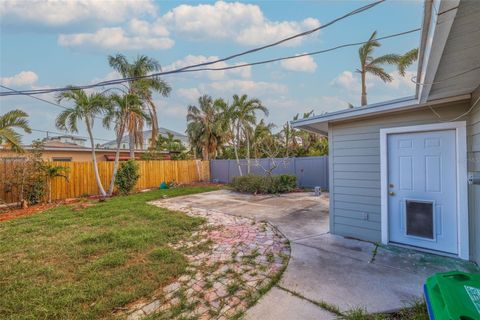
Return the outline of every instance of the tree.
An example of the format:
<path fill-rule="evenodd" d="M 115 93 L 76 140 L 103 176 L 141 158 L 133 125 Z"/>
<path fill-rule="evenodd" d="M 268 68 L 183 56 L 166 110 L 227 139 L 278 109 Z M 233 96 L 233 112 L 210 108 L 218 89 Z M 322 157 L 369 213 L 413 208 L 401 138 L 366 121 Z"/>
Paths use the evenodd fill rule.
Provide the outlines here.
<path fill-rule="evenodd" d="M 150 142 L 152 147 L 155 146 L 158 133 L 158 125 L 157 110 L 152 98 L 153 93 L 156 92 L 165 97 L 169 96 L 171 89 L 168 83 L 156 76 L 128 81 L 128 87 L 129 93 L 138 95 L 142 101 L 142 107 L 149 113 L 151 121 L 152 133 Z M 118 55 L 108 57 L 109 65 L 115 70 L 121 74 L 123 78 L 142 77 L 147 75 L 153 72 L 160 71 L 161 67 L 158 61 L 143 55 L 138 56 L 131 64 L 123 54 L 116 54 Z M 134 159 L 134 149 L 136 145 L 143 145 L 143 133 L 144 119 L 137 118 L 129 128 L 129 139 L 130 157 Z"/>
<path fill-rule="evenodd" d="M 109 187 L 107 194 L 111 196 L 113 193 L 118 167 L 121 143 L 126 130 L 130 131 L 134 131 L 136 124 L 141 121 L 141 118 L 145 119 L 149 119 L 149 115 L 145 113 L 141 107 L 141 100 L 138 95 L 130 93 L 131 94 L 115 95 L 110 96 L 111 103 L 107 109 L 105 117 L 103 119 L 103 125 L 109 130 L 113 122 L 116 135 L 116 151 L 113 172 Z"/>
<path fill-rule="evenodd" d="M 7 144 L 15 151 L 19 152 L 23 151 L 21 144 L 21 135 L 14 130 L 16 129 L 20 129 L 27 133 L 31 133 L 31 128 L 29 127 L 27 119 L 28 115 L 23 111 L 17 109 L 8 112 L 0 116 L 0 144 Z"/>
<path fill-rule="evenodd" d="M 265 123 L 263 118 L 256 126 L 254 132 L 253 131 L 252 147 L 254 154 L 254 158 L 261 158 L 263 155 L 264 146 L 268 143 L 273 135 L 272 131 L 276 126 L 272 123 Z"/>
<path fill-rule="evenodd" d="M 68 178 L 67 173 L 68 172 L 70 168 L 63 166 L 59 166 L 51 164 L 48 164 L 44 166 L 43 170 L 45 173 L 46 182 L 48 191 L 48 203 L 52 203 L 52 180 L 57 177 L 61 177 L 67 180 L 68 182 Z"/>
<path fill-rule="evenodd" d="M 99 191 L 102 197 L 106 197 L 106 193 L 101 182 L 98 167 L 95 150 L 95 144 L 92 131 L 95 117 L 105 112 L 108 108 L 111 101 L 101 94 L 99 93 L 92 93 L 88 94 L 83 90 L 70 87 L 69 90 L 61 92 L 56 96 L 59 103 L 64 100 L 68 100 L 74 102 L 74 107 L 67 108 L 58 115 L 56 119 L 56 127 L 61 130 L 68 131 L 74 133 L 78 133 L 78 122 L 83 121 L 86 127 L 90 139 L 92 159 L 95 177 Z"/>
<path fill-rule="evenodd" d="M 164 150 L 176 152 L 182 152 L 186 150 L 185 146 L 183 145 L 181 140 L 180 139 L 176 139 L 172 133 L 168 132 L 166 137 L 161 135 L 159 135 L 157 140 L 156 149 L 160 151 Z"/>
<path fill-rule="evenodd" d="M 374 49 L 381 46 L 379 42 L 376 39 L 377 31 L 374 31 L 367 42 L 360 47 L 359 50 L 360 68 L 356 71 L 361 74 L 361 105 L 363 106 L 367 105 L 366 75 L 369 73 L 379 78 L 385 82 L 392 82 L 392 76 L 385 71 L 382 67 L 382 65 L 389 64 L 394 65 L 398 65 L 401 59 L 401 56 L 394 54 L 388 54 L 375 58 L 372 56 Z"/>
<path fill-rule="evenodd" d="M 247 95 L 243 94 L 242 96 L 235 95 L 233 96 L 232 109 L 231 113 L 233 122 L 233 127 L 235 131 L 234 146 L 236 146 L 236 150 L 235 154 L 237 159 L 237 163 L 239 170 L 239 174 L 242 175 L 242 172 L 238 156 L 238 148 L 240 144 L 242 136 L 245 138 L 246 146 L 247 172 L 249 174 L 251 170 L 250 155 L 250 143 L 253 127 L 256 123 L 256 112 L 260 111 L 264 113 L 264 115 L 268 116 L 268 109 L 263 105 L 259 99 L 249 99 Z"/>
<path fill-rule="evenodd" d="M 221 112 L 225 107 L 225 102 L 221 99 L 213 100 L 209 95 L 203 95 L 198 100 L 198 107 L 191 104 L 188 108 L 187 119 L 187 133 L 192 147 L 201 150 L 203 160 L 208 160 L 211 158 L 216 156 L 219 144 L 222 140 L 221 136 L 224 131 L 224 120 Z"/>
<path fill-rule="evenodd" d="M 410 50 L 401 56 L 398 62 L 398 68 L 399 74 L 404 77 L 406 73 L 406 69 L 418 59 L 418 48 L 415 48 Z"/>

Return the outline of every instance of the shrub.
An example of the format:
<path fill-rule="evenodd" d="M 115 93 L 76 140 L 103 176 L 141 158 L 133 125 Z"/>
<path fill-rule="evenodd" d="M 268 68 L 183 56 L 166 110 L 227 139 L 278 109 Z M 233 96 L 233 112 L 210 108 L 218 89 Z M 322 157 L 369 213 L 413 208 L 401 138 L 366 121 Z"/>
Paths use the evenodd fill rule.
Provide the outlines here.
<path fill-rule="evenodd" d="M 128 194 L 132 191 L 136 184 L 140 176 L 139 173 L 139 167 L 137 162 L 133 160 L 129 160 L 122 163 L 119 169 L 115 178 L 115 185 L 117 186 L 119 193 L 124 195 Z"/>
<path fill-rule="evenodd" d="M 240 192 L 243 192 L 255 194 L 272 194 L 289 192 L 293 190 L 297 187 L 297 181 L 296 176 L 285 174 L 280 175 L 268 176 L 258 176 L 252 175 L 240 176 L 234 177 L 234 178 L 231 184 L 234 189 Z"/>

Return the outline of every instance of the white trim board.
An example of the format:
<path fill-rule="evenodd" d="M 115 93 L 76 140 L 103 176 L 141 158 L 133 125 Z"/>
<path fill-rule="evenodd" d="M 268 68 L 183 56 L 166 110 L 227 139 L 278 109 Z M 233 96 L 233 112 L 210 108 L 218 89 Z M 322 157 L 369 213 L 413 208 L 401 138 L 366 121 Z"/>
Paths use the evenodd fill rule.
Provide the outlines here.
<path fill-rule="evenodd" d="M 469 260 L 469 235 L 468 202 L 467 164 L 466 121 L 458 121 L 456 122 L 440 123 L 402 127 L 380 129 L 380 146 L 381 168 L 381 239 L 383 244 L 389 244 L 388 201 L 388 158 L 387 138 L 388 134 L 447 130 L 455 129 L 456 133 L 456 152 L 457 186 L 457 201 L 458 241 L 458 257 L 465 260 Z"/>

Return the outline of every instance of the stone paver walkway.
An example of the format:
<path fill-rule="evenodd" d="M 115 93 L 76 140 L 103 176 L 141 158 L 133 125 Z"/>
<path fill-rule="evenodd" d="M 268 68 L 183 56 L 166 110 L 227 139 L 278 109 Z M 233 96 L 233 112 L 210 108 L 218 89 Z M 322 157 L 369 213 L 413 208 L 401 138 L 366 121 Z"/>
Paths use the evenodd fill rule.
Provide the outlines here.
<path fill-rule="evenodd" d="M 129 320 L 141 319 L 150 315 L 156 319 L 182 319 L 186 318 L 207 319 L 226 319 L 238 317 L 277 281 L 287 264 L 290 253 L 289 241 L 270 224 L 242 217 L 233 216 L 214 210 L 191 208 L 184 204 L 158 200 L 151 204 L 172 210 L 185 212 L 187 215 L 206 218 L 206 222 L 201 229 L 184 242 L 172 245 L 185 253 L 189 263 L 186 274 L 167 286 L 158 290 L 150 299 L 139 301 L 129 306 L 128 310 L 123 313 Z"/>

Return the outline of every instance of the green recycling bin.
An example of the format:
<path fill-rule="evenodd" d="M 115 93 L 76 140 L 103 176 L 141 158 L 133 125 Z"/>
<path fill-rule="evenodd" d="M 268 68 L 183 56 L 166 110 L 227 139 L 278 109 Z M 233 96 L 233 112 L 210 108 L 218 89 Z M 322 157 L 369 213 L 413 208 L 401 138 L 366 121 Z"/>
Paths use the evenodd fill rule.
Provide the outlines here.
<path fill-rule="evenodd" d="M 456 271 L 450 272 L 438 273 L 428 278 L 424 286 L 424 292 L 430 320 L 480 320 L 480 274 L 467 273 Z"/>

